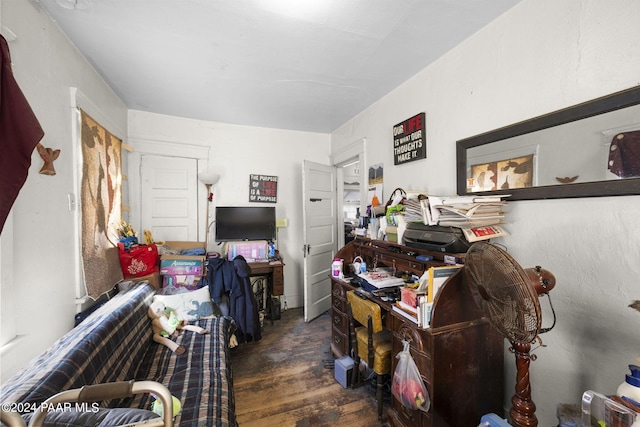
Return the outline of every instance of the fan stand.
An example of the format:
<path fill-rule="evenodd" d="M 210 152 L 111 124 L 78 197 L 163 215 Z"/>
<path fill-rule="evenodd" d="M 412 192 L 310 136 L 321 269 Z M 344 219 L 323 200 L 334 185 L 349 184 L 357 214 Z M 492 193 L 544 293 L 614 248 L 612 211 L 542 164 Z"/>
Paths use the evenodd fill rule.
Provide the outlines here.
<path fill-rule="evenodd" d="M 538 425 L 538 421 L 535 415 L 536 407 L 535 403 L 531 400 L 531 392 L 529 372 L 529 366 L 532 359 L 530 353 L 531 343 L 524 343 L 512 342 L 512 348 L 515 354 L 517 371 L 515 391 L 516 391 L 511 400 L 512 404 L 510 411 L 510 417 L 515 426 L 522 427 L 533 427 Z"/>
<path fill-rule="evenodd" d="M 476 242 L 468 250 L 465 262 L 465 271 L 473 297 L 494 326 L 509 340 L 512 345 L 510 349 L 515 355 L 517 372 L 515 394 L 512 398 L 512 406 L 509 413 L 511 423 L 518 427 L 537 427 L 538 423 L 535 413 L 536 406 L 531 397 L 529 369 L 531 360 L 535 360 L 536 356 L 530 354 L 531 345 L 542 332 L 548 332 L 551 328 L 541 329 L 541 311 L 538 299 L 542 294 L 547 294 L 555 285 L 555 277 L 549 272 L 539 267 L 523 270 L 517 262 L 505 251 L 490 243 Z"/>

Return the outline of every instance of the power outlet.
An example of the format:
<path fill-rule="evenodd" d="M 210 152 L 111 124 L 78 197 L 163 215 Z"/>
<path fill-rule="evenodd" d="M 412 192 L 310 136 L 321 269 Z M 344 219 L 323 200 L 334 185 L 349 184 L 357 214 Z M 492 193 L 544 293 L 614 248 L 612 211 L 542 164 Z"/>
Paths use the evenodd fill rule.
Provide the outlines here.
<path fill-rule="evenodd" d="M 68 208 L 69 212 L 71 212 L 75 211 L 76 207 L 76 198 L 75 194 L 71 193 L 69 193 L 67 194 L 68 202 Z"/>

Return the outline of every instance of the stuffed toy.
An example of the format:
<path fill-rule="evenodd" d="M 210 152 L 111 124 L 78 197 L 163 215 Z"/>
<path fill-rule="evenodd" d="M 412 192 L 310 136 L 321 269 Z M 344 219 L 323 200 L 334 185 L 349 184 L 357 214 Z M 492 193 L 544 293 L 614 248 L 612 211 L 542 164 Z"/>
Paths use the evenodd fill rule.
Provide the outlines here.
<path fill-rule="evenodd" d="M 162 401 L 156 398 L 151 406 L 151 411 L 155 413 L 161 417 L 163 417 L 163 408 Z M 181 410 L 181 403 L 179 399 L 172 395 L 173 413 L 173 417 L 177 416 Z"/>
<path fill-rule="evenodd" d="M 209 330 L 193 325 L 189 325 L 186 321 L 179 319 L 175 311 L 166 307 L 162 301 L 154 301 L 150 306 L 148 310 L 148 315 L 152 320 L 153 340 L 166 346 L 177 354 L 182 354 L 186 351 L 184 347 L 177 344 L 170 338 L 174 338 L 179 335 L 181 330 L 188 330 L 196 332 L 200 334 L 208 334 Z"/>

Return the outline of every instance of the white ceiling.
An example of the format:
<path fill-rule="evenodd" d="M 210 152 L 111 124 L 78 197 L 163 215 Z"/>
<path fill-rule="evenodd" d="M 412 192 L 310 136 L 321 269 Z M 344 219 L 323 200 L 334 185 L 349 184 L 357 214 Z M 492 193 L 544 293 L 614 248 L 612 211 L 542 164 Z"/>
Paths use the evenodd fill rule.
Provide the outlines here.
<path fill-rule="evenodd" d="M 130 109 L 216 122 L 327 133 L 331 132 L 522 0 L 290 0 L 288 7 L 283 0 L 37 0 Z M 67 9 L 59 5 L 67 1 L 87 9 Z"/>

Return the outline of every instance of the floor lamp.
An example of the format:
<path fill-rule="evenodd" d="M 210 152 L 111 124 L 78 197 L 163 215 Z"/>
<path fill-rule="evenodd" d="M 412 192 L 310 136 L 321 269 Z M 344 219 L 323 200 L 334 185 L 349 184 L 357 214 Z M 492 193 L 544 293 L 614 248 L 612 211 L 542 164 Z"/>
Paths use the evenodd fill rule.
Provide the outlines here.
<path fill-rule="evenodd" d="M 211 190 L 212 186 L 216 184 L 220 178 L 220 174 L 206 173 L 199 173 L 198 176 L 199 181 L 204 184 L 207 190 L 207 198 L 206 213 L 204 225 L 206 244 L 206 248 L 208 252 L 209 234 L 209 213 L 210 205 L 213 199 L 213 194 Z"/>

